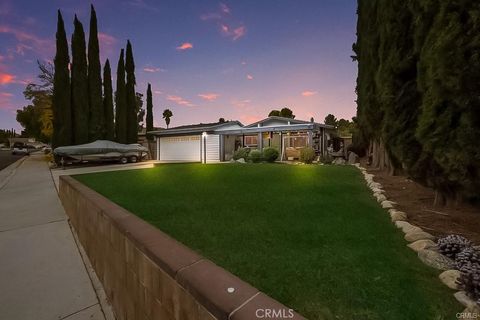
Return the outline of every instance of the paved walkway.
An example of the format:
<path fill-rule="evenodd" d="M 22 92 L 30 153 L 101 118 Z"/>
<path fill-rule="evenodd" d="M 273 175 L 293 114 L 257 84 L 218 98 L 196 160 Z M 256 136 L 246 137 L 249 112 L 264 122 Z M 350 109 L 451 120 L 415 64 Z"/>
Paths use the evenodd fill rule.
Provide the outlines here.
<path fill-rule="evenodd" d="M 51 320 L 56 319 L 79 320 L 87 319 L 92 320 L 106 319 L 67 221 L 67 217 L 58 198 L 51 175 L 43 156 L 39 154 L 28 157 L 17 167 L 7 167 L 8 173 L 0 171 L 0 206 L 0 318 L 12 320 Z"/>

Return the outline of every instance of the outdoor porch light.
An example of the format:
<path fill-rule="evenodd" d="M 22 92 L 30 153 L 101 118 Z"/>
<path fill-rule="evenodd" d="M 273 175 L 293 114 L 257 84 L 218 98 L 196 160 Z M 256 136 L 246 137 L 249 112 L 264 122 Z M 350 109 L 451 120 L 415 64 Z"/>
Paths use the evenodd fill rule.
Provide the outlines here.
<path fill-rule="evenodd" d="M 204 131 L 202 134 L 202 137 L 206 137 L 207 135 L 206 131 L 205 133 Z"/>

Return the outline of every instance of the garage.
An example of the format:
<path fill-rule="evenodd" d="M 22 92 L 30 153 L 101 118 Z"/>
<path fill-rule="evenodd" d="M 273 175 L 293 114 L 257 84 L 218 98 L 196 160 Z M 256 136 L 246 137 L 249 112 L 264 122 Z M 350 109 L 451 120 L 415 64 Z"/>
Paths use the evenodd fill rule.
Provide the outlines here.
<path fill-rule="evenodd" d="M 170 161 L 201 162 L 201 135 L 190 135 L 188 136 L 180 136 L 164 137 L 160 137 L 159 142 L 159 161 Z"/>

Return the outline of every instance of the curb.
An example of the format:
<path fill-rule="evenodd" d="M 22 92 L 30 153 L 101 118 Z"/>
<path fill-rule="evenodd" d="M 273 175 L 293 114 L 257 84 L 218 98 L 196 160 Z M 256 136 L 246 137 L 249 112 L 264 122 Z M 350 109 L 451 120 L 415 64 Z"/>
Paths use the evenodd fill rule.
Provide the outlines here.
<path fill-rule="evenodd" d="M 1 170 L 0 171 L 0 180 L 1 178 L 0 185 L 0 191 L 5 186 L 6 186 L 16 172 L 17 168 L 27 159 L 27 156 L 23 156 L 23 157 Z M 7 173 L 4 176 L 3 173 Z"/>

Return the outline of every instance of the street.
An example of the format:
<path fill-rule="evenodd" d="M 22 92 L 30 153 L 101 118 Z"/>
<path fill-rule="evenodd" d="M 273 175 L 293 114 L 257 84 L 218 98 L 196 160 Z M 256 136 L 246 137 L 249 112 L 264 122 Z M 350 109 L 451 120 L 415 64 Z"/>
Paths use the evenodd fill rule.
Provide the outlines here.
<path fill-rule="evenodd" d="M 10 150 L 0 150 L 0 170 L 1 170 L 22 157 L 22 155 L 12 155 Z"/>

